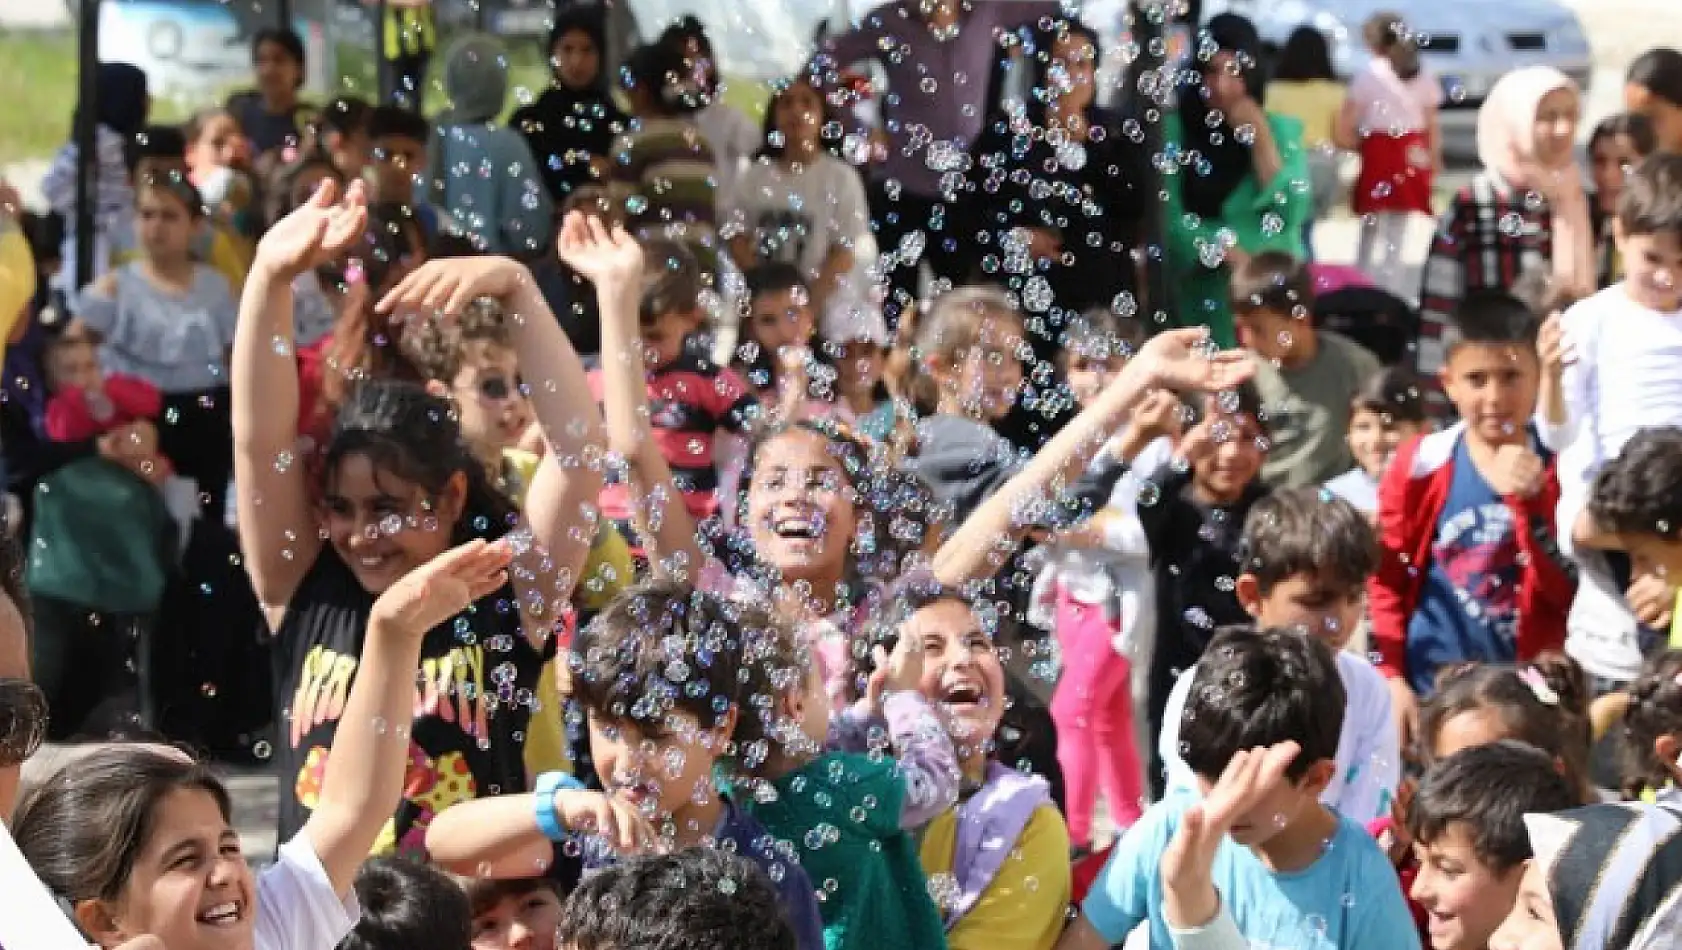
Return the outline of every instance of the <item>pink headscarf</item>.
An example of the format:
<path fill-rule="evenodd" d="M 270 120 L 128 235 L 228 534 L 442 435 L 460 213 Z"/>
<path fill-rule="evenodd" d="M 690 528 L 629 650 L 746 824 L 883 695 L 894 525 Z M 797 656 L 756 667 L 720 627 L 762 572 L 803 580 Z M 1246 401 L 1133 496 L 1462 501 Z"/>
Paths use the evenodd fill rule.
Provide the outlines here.
<path fill-rule="evenodd" d="M 1589 205 L 1581 174 L 1573 158 L 1552 167 L 1539 164 L 1535 156 L 1535 121 L 1544 97 L 1563 88 L 1581 96 L 1578 85 L 1561 71 L 1546 67 L 1530 67 L 1509 72 L 1496 83 L 1480 109 L 1477 124 L 1477 149 L 1480 162 L 1509 186 L 1521 192 L 1535 192 L 1546 201 L 1552 220 L 1552 276 L 1555 289 L 1569 289 L 1586 295 L 1593 292 L 1597 283 L 1593 232 Z"/>

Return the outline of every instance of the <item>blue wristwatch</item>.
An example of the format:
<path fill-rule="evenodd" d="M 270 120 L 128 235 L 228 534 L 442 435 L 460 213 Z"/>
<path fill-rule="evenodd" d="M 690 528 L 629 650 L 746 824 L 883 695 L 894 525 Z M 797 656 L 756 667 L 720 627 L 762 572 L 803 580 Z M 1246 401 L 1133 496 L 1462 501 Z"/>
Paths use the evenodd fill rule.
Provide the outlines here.
<path fill-rule="evenodd" d="M 534 810 L 537 825 L 546 838 L 554 842 L 562 842 L 570 838 L 571 834 L 560 822 L 554 803 L 556 792 L 563 790 L 582 790 L 587 787 L 573 775 L 559 770 L 539 774 L 536 782 Z"/>

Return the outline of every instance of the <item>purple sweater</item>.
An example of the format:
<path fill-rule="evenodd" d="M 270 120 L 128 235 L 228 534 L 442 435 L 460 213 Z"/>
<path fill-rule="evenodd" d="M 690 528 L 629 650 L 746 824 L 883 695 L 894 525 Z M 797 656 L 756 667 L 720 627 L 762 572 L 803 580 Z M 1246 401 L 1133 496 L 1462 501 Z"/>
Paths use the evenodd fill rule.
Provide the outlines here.
<path fill-rule="evenodd" d="M 882 102 L 882 122 L 891 146 L 878 176 L 899 181 L 907 192 L 926 198 L 941 198 L 941 177 L 950 171 L 961 176 L 973 140 L 981 129 L 987 109 L 986 97 L 998 45 L 995 38 L 1001 31 L 1062 13 L 1056 0 L 975 0 L 972 8 L 961 15 L 957 34 L 949 39 L 938 39 L 918 13 L 916 0 L 896 0 L 867 15 L 857 27 L 828 41 L 823 50 L 835 70 L 865 61 L 876 61 L 887 75 L 888 91 Z"/>

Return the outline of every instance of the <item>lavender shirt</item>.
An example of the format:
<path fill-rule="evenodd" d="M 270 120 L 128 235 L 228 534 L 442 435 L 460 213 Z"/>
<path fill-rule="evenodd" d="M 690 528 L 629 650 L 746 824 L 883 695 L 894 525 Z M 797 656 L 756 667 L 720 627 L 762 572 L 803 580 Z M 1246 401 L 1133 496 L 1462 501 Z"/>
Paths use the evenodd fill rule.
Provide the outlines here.
<path fill-rule="evenodd" d="M 1043 16 L 1061 16 L 1061 6 L 1054 0 L 970 0 L 972 7 L 960 16 L 956 36 L 939 39 L 919 14 L 917 0 L 896 0 L 866 15 L 857 27 L 830 40 L 823 48 L 832 68 L 843 69 L 864 61 L 878 62 L 887 76 L 888 90 L 881 104 L 882 122 L 891 145 L 877 177 L 898 181 L 907 192 L 926 198 L 942 197 L 942 176 L 950 174 L 960 181 L 972 141 L 982 128 L 987 107 L 986 98 L 1001 31 L 1033 22 Z"/>

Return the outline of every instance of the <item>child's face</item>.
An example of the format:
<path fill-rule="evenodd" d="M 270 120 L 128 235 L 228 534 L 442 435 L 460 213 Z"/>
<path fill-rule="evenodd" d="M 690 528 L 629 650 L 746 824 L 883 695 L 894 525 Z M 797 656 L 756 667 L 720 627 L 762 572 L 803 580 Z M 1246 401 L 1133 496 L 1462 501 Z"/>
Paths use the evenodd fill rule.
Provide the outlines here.
<path fill-rule="evenodd" d="M 184 788 L 169 792 L 154 806 L 151 829 L 115 906 L 108 908 L 115 922 L 114 933 L 95 934 L 106 947 L 139 935 L 151 933 L 173 950 L 252 950 L 257 915 L 255 882 L 241 850 L 239 838 L 208 791 Z"/>
<path fill-rule="evenodd" d="M 1306 775 L 1297 781 L 1282 780 L 1249 811 L 1238 817 L 1229 830 L 1229 835 L 1235 843 L 1247 848 L 1260 848 L 1288 829 L 1310 809 L 1318 806 L 1318 795 L 1325 782 L 1314 782 Z M 1197 781 L 1201 795 L 1207 797 L 1215 783 L 1199 774 Z"/>
<path fill-rule="evenodd" d="M 1423 433 L 1424 426 L 1417 422 L 1396 420 L 1390 414 L 1357 407 L 1350 419 L 1347 443 L 1356 462 L 1371 478 L 1381 478 L 1396 450 L 1404 442 Z"/>
<path fill-rule="evenodd" d="M 1365 591 L 1361 588 L 1341 589 L 1322 583 L 1316 576 L 1305 572 L 1290 576 L 1276 583 L 1266 593 L 1261 592 L 1253 575 L 1240 576 L 1237 588 L 1241 603 L 1262 628 L 1283 628 L 1297 631 L 1321 640 L 1334 650 L 1343 650 L 1360 623 L 1365 602 Z"/>
<path fill-rule="evenodd" d="M 1114 354 L 1094 355 L 1068 351 L 1066 357 L 1065 376 L 1076 404 L 1084 408 L 1091 403 L 1124 368 L 1126 361 L 1122 356 Z"/>
<path fill-rule="evenodd" d="M 416 176 L 422 173 L 425 166 L 426 156 L 424 144 L 408 137 L 386 135 L 374 142 L 372 154 L 374 177 L 375 199 L 381 201 L 408 203 L 413 200 Z"/>
<path fill-rule="evenodd" d="M 1315 328 L 1310 320 L 1269 309 L 1259 309 L 1235 314 L 1235 325 L 1240 345 L 1273 365 L 1291 364 L 1302 352 L 1313 336 Z"/>
<path fill-rule="evenodd" d="M 648 818 L 657 832 L 690 835 L 710 833 L 711 829 L 662 827 L 689 805 L 711 802 L 713 795 L 713 764 L 722 753 L 735 720 L 719 728 L 702 731 L 695 716 L 677 710 L 667 714 L 664 734 L 655 735 L 635 722 L 612 722 L 591 709 L 588 718 L 591 755 L 607 792 L 623 796 Z"/>
<path fill-rule="evenodd" d="M 324 135 L 324 143 L 333 165 L 348 182 L 361 178 L 370 161 L 371 143 L 367 135 L 361 129 L 351 133 L 331 132 Z"/>
<path fill-rule="evenodd" d="M 1015 404 L 1024 379 L 1022 356 L 1024 332 L 1020 320 L 1013 316 L 988 314 L 982 318 L 974 346 L 955 355 L 952 364 L 932 367 L 934 376 L 943 392 L 952 395 L 965 415 L 991 421 L 1004 418 Z"/>
<path fill-rule="evenodd" d="M 1604 136 L 1594 143 L 1591 153 L 1593 183 L 1602 202 L 1614 202 L 1623 190 L 1629 170 L 1642 160 L 1633 140 L 1624 135 Z"/>
<path fill-rule="evenodd" d="M 181 199 L 163 189 L 155 188 L 143 188 L 137 199 L 137 231 L 141 245 L 152 260 L 173 262 L 188 258 L 198 223 Z"/>
<path fill-rule="evenodd" d="M 816 143 L 824 120 L 822 96 L 808 82 L 802 81 L 791 85 L 775 102 L 775 117 L 776 127 L 787 143 Z"/>
<path fill-rule="evenodd" d="M 1563 944 L 1551 896 L 1547 886 L 1545 869 L 1535 859 L 1525 862 L 1517 896 L 1509 912 L 1489 940 L 1489 950 L 1563 950 Z"/>
<path fill-rule="evenodd" d="M 1415 841 L 1414 850 L 1421 867 L 1409 895 L 1427 911 L 1428 933 L 1432 950 L 1482 950 L 1514 904 L 1523 874 L 1523 864 L 1499 872 L 1485 863 L 1475 850 L 1470 828 L 1464 822 L 1452 822 L 1433 842 Z"/>
<path fill-rule="evenodd" d="M 699 329 L 701 321 L 699 313 L 669 312 L 658 316 L 652 324 L 641 329 L 645 365 L 650 369 L 665 366 L 677 360 L 683 354 L 685 342 L 689 335 Z"/>
<path fill-rule="evenodd" d="M 487 455 L 499 455 L 502 450 L 516 445 L 532 421 L 531 405 L 521 390 L 518 355 L 509 347 L 483 342 L 473 342 L 466 345 L 467 358 L 450 387 L 458 410 L 460 430 L 468 442 Z"/>
<path fill-rule="evenodd" d="M 1644 533 L 1623 535 L 1622 539 L 1631 558 L 1635 576 L 1650 573 L 1675 583 L 1676 578 L 1682 578 L 1682 542 L 1673 537 Z"/>
<path fill-rule="evenodd" d="M 1097 52 L 1090 39 L 1080 34 L 1066 32 L 1056 40 L 1053 47 L 1049 83 L 1061 102 L 1072 108 L 1084 108 L 1093 101 L 1095 90 Z"/>
<path fill-rule="evenodd" d="M 1432 752 L 1435 760 L 1440 761 L 1466 749 L 1487 746 L 1511 737 L 1511 732 L 1496 710 L 1486 708 L 1474 708 L 1455 714 L 1442 722 L 1432 740 Z"/>
<path fill-rule="evenodd" d="M 257 87 L 266 95 L 272 98 L 280 98 L 294 94 L 301 83 L 303 67 L 285 48 L 274 42 L 264 42 L 256 48 L 254 59 Z"/>
<path fill-rule="evenodd" d="M 438 556 L 449 546 L 451 533 L 465 506 L 467 476 L 461 472 L 452 477 L 439 497 L 433 497 L 421 486 L 378 468 L 366 454 L 347 455 L 331 474 L 320 507 L 329 542 L 366 591 L 377 595 L 414 569 Z"/>
<path fill-rule="evenodd" d="M 1658 150 L 1670 152 L 1682 151 L 1682 107 L 1654 95 L 1651 89 L 1639 84 L 1631 83 L 1625 86 L 1625 102 L 1627 110 L 1645 116 L 1652 125 Z"/>
<path fill-rule="evenodd" d="M 50 386 L 54 392 L 69 389 L 90 391 L 98 387 L 103 378 L 96 348 L 88 341 L 78 341 L 59 345 L 50 351 L 47 367 Z"/>
<path fill-rule="evenodd" d="M 867 340 L 851 340 L 839 345 L 837 349 L 837 384 L 842 396 L 871 395 L 881 379 L 884 351 L 877 343 Z"/>
<path fill-rule="evenodd" d="M 1580 97 L 1573 89 L 1556 89 L 1545 96 L 1538 105 L 1534 123 L 1534 154 L 1537 161 L 1545 167 L 1556 167 L 1571 161 L 1581 109 Z"/>
<path fill-rule="evenodd" d="M 1526 438 L 1526 428 L 1535 410 L 1540 371 L 1538 358 L 1533 348 L 1501 344 L 1463 343 L 1454 348 L 1441 374 L 1442 385 L 1460 416 L 1485 444 L 1498 445 L 1521 442 Z"/>
<path fill-rule="evenodd" d="M 239 126 L 230 115 L 220 114 L 207 119 L 197 140 L 190 146 L 186 157 L 188 165 L 196 171 L 206 171 L 219 167 L 234 167 L 243 163 L 247 147 Z"/>
<path fill-rule="evenodd" d="M 1672 233 L 1635 235 L 1626 233 L 1620 223 L 1614 223 L 1614 235 L 1624 267 L 1626 292 L 1641 306 L 1664 312 L 1670 312 L 1682 309 L 1682 240 Z"/>
<path fill-rule="evenodd" d="M 753 340 L 775 361 L 777 354 L 787 347 L 808 345 L 815 331 L 815 322 L 808 295 L 802 287 L 787 290 L 764 293 L 756 297 L 751 304 L 749 329 Z"/>
<path fill-rule="evenodd" d="M 505 895 L 494 905 L 478 912 L 473 916 L 471 950 L 553 950 L 562 904 L 553 890 L 546 886 L 538 886 L 525 893 Z"/>
<path fill-rule="evenodd" d="M 1192 473 L 1194 486 L 1208 499 L 1216 503 L 1232 503 L 1241 498 L 1245 489 L 1259 474 L 1266 456 L 1262 443 L 1262 432 L 1255 420 L 1247 414 L 1231 414 L 1218 411 L 1207 415 L 1187 436 L 1187 440 L 1206 441 L 1211 447 L 1207 454 L 1196 462 Z M 1211 399 L 1207 408 L 1216 408 Z"/>
<path fill-rule="evenodd" d="M 904 624 L 899 635 L 921 641 L 924 653 L 924 671 L 919 690 L 928 701 L 939 705 L 946 711 L 948 728 L 962 760 L 970 761 L 985 756 L 1005 708 L 1005 684 L 1003 667 L 992 638 L 969 605 L 955 599 L 945 599 L 918 609 Z"/>
<path fill-rule="evenodd" d="M 856 498 L 841 463 L 822 434 L 796 428 L 763 443 L 758 452 L 747 491 L 747 520 L 756 555 L 781 573 L 785 582 L 814 577 L 841 577 L 857 526 Z"/>
<path fill-rule="evenodd" d="M 600 53 L 593 39 L 584 31 L 575 29 L 563 34 L 556 42 L 551 52 L 553 68 L 556 76 L 564 87 L 575 90 L 584 89 L 593 83 L 600 71 Z"/>

